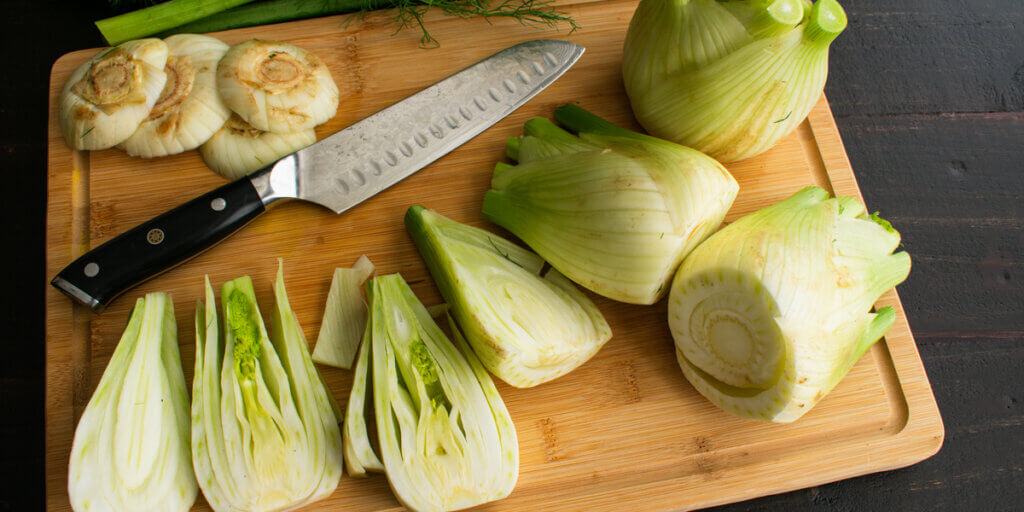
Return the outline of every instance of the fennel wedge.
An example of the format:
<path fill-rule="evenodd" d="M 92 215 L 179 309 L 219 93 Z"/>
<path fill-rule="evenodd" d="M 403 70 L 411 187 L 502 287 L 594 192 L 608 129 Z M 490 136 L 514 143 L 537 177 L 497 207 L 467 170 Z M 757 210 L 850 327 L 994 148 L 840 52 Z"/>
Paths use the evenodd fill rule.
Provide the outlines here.
<path fill-rule="evenodd" d="M 443 333 L 399 274 L 377 277 L 367 285 L 370 310 L 366 337 L 358 359 L 350 403 L 372 401 L 374 429 L 379 441 L 380 458 L 373 452 L 366 415 L 349 413 L 345 424 L 347 451 L 360 457 L 358 471 L 384 469 L 392 489 L 400 502 L 412 511 L 446 511 L 462 509 L 503 498 L 512 491 L 518 476 L 518 448 L 515 428 L 494 383 L 451 321 L 455 345 Z"/>
<path fill-rule="evenodd" d="M 572 135 L 545 119 L 535 118 L 526 123 L 524 137 L 509 140 L 507 154 L 519 162 L 516 166 L 498 164 L 483 205 L 483 216 L 514 233 L 563 275 L 594 292 L 619 301 L 637 304 L 653 304 L 668 291 L 668 282 L 685 255 L 717 229 L 738 193 L 738 184 L 721 164 L 696 150 L 620 128 L 574 105 L 566 105 L 555 110 L 555 119 L 580 135 Z"/>
<path fill-rule="evenodd" d="M 688 256 L 674 279 L 668 305 L 669 324 L 675 341 L 677 357 L 684 375 L 700 393 L 731 414 L 745 418 L 790 423 L 806 413 L 844 377 L 861 355 L 885 334 L 894 322 L 895 312 L 891 306 L 869 312 L 878 297 L 905 279 L 910 271 L 910 258 L 904 251 L 893 254 L 901 238 L 888 222 L 867 213 L 860 202 L 847 196 L 829 199 L 826 191 L 810 186 L 782 202 L 743 217 L 712 236 Z"/>
<path fill-rule="evenodd" d="M 192 471 L 187 390 L 178 347 L 176 326 L 171 298 L 165 293 L 150 293 L 137 301 L 125 330 L 75 430 L 68 472 L 68 489 L 71 507 L 77 512 L 184 512 L 190 509 L 198 493 L 196 478 Z"/>
<path fill-rule="evenodd" d="M 337 268 L 334 273 L 321 326 L 312 356 L 315 362 L 345 369 L 351 369 L 365 326 L 367 313 L 367 309 L 363 293 L 363 283 L 374 273 L 374 264 L 363 254 L 351 268 Z"/>
<path fill-rule="evenodd" d="M 756 156 L 772 147 L 780 139 L 794 130 L 805 118 L 821 96 L 828 73 L 829 44 L 846 28 L 845 12 L 836 0 L 733 0 L 641 0 L 632 19 L 623 51 L 623 79 L 636 118 L 650 134 L 697 149 L 725 163 Z"/>
<path fill-rule="evenodd" d="M 274 288 L 275 304 L 268 333 L 260 314 L 251 280 L 247 276 L 225 283 L 220 293 L 224 312 L 224 333 L 219 329 L 215 295 L 208 279 L 205 284 L 205 302 L 198 301 L 196 313 L 196 357 L 192 407 L 192 453 L 199 484 L 211 507 L 218 512 L 264 512 L 290 510 L 326 497 L 337 487 L 342 471 L 342 447 L 337 406 L 313 364 L 303 333 L 290 306 L 284 285 L 283 271 L 280 267 Z"/>
<path fill-rule="evenodd" d="M 456 222 L 421 206 L 414 206 L 407 211 L 405 219 L 407 228 L 466 337 L 483 364 L 498 377 L 515 387 L 531 387 L 554 379 L 576 368 L 591 358 L 612 337 L 611 329 L 595 305 L 567 279 L 552 268 L 541 278 L 544 262 L 539 256 L 487 231 Z"/>

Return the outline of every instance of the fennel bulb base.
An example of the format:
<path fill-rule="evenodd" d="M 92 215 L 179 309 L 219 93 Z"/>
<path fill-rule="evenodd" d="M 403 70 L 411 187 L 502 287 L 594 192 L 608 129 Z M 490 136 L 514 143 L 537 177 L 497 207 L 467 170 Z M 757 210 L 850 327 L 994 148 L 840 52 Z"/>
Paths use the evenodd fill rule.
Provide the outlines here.
<path fill-rule="evenodd" d="M 779 422 L 793 421 L 804 414 L 834 388 L 863 353 L 891 327 L 896 314 L 891 307 L 871 312 L 872 304 L 887 290 L 905 279 L 911 267 L 906 252 L 892 253 L 899 246 L 900 234 L 876 214 L 868 215 L 860 202 L 850 197 L 829 198 L 827 191 L 809 186 L 781 202 L 745 216 L 719 231 L 691 253 L 681 266 L 673 282 L 669 302 L 669 321 L 682 371 L 700 392 L 725 410 L 740 417 Z"/>

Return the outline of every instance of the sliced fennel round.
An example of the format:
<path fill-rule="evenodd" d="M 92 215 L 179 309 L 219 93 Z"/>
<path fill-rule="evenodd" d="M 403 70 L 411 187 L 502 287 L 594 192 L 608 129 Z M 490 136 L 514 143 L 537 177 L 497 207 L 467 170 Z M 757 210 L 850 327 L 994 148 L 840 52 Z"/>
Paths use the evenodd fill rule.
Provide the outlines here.
<path fill-rule="evenodd" d="M 66 142 L 72 148 L 82 150 L 96 150 L 110 148 L 129 138 L 148 115 L 159 97 L 166 80 L 164 69 L 168 55 L 167 45 L 162 40 L 150 38 L 130 41 L 102 51 L 80 66 L 71 74 L 61 93 L 58 116 Z"/>
<path fill-rule="evenodd" d="M 221 128 L 230 115 L 230 111 L 217 93 L 215 78 L 217 64 L 229 48 L 224 42 L 210 36 L 191 34 L 177 34 L 164 39 L 169 51 L 164 71 L 168 75 L 163 89 L 151 112 L 132 135 L 118 146 L 132 156 L 155 157 L 175 154 L 194 149 L 204 143 Z"/>
<path fill-rule="evenodd" d="M 262 131 L 288 133 L 312 128 L 327 121 L 335 115 L 339 102 L 339 92 L 326 65 L 312 53 L 287 43 L 254 39 L 233 46 L 219 63 L 217 70 L 218 89 L 226 104 L 252 126 Z"/>
<path fill-rule="evenodd" d="M 412 512 L 459 510 L 506 497 L 512 491 L 518 476 L 518 447 L 515 429 L 508 412 L 490 377 L 450 319 L 454 344 L 443 333 L 399 274 L 376 277 L 367 288 L 370 311 L 366 336 L 358 359 L 350 403 L 364 404 L 372 393 L 373 427 L 379 441 L 380 459 L 374 453 L 368 437 L 367 417 L 350 407 L 346 422 L 346 452 L 359 456 L 359 467 L 350 467 L 350 474 L 359 475 L 383 466 L 391 487 L 399 501 Z"/>
<path fill-rule="evenodd" d="M 906 252 L 893 253 L 901 238 L 888 222 L 866 213 L 863 204 L 847 196 L 829 199 L 826 191 L 810 186 L 782 202 L 746 216 L 722 229 L 694 250 L 681 265 L 672 285 L 668 308 L 669 324 L 675 341 L 678 361 L 685 376 L 700 393 L 731 414 L 745 418 L 788 423 L 805 414 L 844 377 L 851 367 L 893 324 L 896 312 L 890 307 L 869 312 L 879 296 L 907 278 L 911 261 Z"/>
<path fill-rule="evenodd" d="M 809 0 L 641 0 L 631 22 L 623 53 L 623 77 L 635 116 L 650 134 L 697 149 L 725 163 L 755 156 L 774 146 L 780 139 L 794 130 L 806 117 L 820 97 L 827 77 L 829 44 L 846 28 L 846 15 L 836 0 L 819 0 L 812 5 Z"/>
<path fill-rule="evenodd" d="M 188 403 L 188 395 L 179 352 L 173 307 L 169 294 L 151 293 L 137 301 L 125 330 L 77 426 L 71 451 L 68 475 L 68 488 L 71 507 L 77 512 L 184 512 L 190 509 L 199 491 L 191 463 Z"/>
<path fill-rule="evenodd" d="M 196 476 L 207 500 L 215 511 L 265 512 L 291 510 L 319 500 L 331 494 L 338 484 L 342 470 L 342 445 L 339 425 L 340 411 L 313 364 L 303 332 L 290 306 L 283 280 L 283 271 L 280 266 L 274 288 L 275 304 L 268 333 L 259 311 L 251 279 L 247 276 L 225 283 L 220 292 L 224 313 L 224 334 L 220 333 L 215 296 L 208 277 L 205 284 L 205 303 L 198 301 L 196 315 L 196 356 L 192 406 L 192 452 Z"/>
<path fill-rule="evenodd" d="M 508 154 L 519 162 L 518 166 L 498 165 L 483 204 L 484 216 L 514 233 L 562 274 L 594 292 L 619 301 L 637 304 L 653 304 L 667 292 L 669 279 L 687 253 L 718 228 L 738 191 L 738 184 L 720 163 L 695 150 L 619 128 L 572 104 L 556 109 L 555 119 L 581 134 L 577 138 L 544 119 L 533 119 L 526 124 L 524 138 L 509 140 Z"/>
<path fill-rule="evenodd" d="M 208 167 L 219 175 L 231 180 L 239 178 L 266 166 L 285 156 L 316 142 L 316 134 L 313 128 L 289 133 L 276 133 L 257 130 L 236 115 L 232 115 L 214 135 L 198 149 Z"/>
<path fill-rule="evenodd" d="M 475 353 L 490 371 L 509 384 L 518 387 L 531 387 L 554 379 L 578 367 L 591 358 L 612 336 L 610 328 L 595 305 L 567 279 L 552 268 L 544 277 L 539 276 L 544 262 L 539 256 L 487 231 L 459 223 L 418 205 L 407 210 L 405 220 L 407 228 Z"/>

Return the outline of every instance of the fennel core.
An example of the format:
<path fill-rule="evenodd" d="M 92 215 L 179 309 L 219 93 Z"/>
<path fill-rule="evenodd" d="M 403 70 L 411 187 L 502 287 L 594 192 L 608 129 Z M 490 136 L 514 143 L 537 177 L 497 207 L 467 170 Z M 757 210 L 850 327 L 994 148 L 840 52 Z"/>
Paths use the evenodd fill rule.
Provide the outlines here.
<path fill-rule="evenodd" d="M 436 409 L 442 407 L 447 410 L 451 410 L 451 405 L 441 385 L 433 358 L 432 358 L 424 341 L 418 340 L 411 345 L 410 350 L 411 355 L 410 363 L 416 371 L 421 380 L 427 395 L 430 397 L 432 408 Z"/>
<path fill-rule="evenodd" d="M 235 359 L 235 369 L 239 376 L 246 379 L 253 379 L 255 375 L 255 365 L 261 354 L 259 329 L 253 318 L 254 310 L 249 298 L 240 290 L 234 289 L 228 297 L 229 325 L 235 340 L 233 350 L 233 355 Z"/>

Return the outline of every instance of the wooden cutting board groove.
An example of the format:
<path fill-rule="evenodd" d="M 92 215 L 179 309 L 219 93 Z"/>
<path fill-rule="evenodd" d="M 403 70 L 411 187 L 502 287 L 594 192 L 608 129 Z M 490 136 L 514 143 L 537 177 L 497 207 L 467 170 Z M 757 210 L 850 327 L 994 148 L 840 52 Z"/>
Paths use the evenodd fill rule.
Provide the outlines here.
<path fill-rule="evenodd" d="M 511 20 L 485 21 L 428 16 L 431 30 L 444 46 L 437 50 L 418 49 L 418 34 L 410 29 L 395 35 L 387 13 L 374 13 L 352 23 L 340 16 L 221 33 L 229 44 L 255 37 L 288 41 L 317 53 L 330 67 L 344 99 L 336 117 L 316 130 L 321 139 L 500 49 L 533 38 L 562 38 L 584 45 L 588 52 L 565 76 L 511 116 L 431 166 L 341 216 L 298 202 L 277 207 L 219 246 L 125 294 L 99 316 L 84 310 L 47 285 L 46 455 L 48 511 L 70 511 L 66 490 L 67 464 L 75 424 L 114 349 L 135 299 L 148 291 L 172 292 L 186 377 L 191 380 L 194 351 L 193 312 L 205 274 L 217 285 L 240 275 L 252 275 L 264 311 L 270 310 L 270 286 L 279 256 L 285 258 L 287 290 L 309 341 L 315 340 L 333 267 L 351 265 L 360 254 L 368 254 L 382 273 L 401 272 L 427 305 L 441 300 L 403 226 L 402 214 L 410 204 L 423 204 L 460 221 L 499 231 L 481 218 L 480 204 L 495 162 L 502 159 L 504 138 L 521 133 L 522 123 L 533 116 L 550 116 L 556 106 L 572 101 L 616 123 L 636 128 L 620 83 L 621 47 L 636 0 L 611 1 L 561 4 L 583 27 L 576 32 L 523 26 Z M 805 417 L 791 425 L 764 424 L 731 418 L 697 394 L 677 369 L 663 303 L 646 308 L 594 298 L 613 328 L 615 336 L 593 360 L 561 379 L 526 391 L 498 384 L 517 426 L 522 471 L 515 492 L 505 500 L 483 506 L 481 510 L 681 510 L 731 502 L 909 465 L 936 453 L 943 440 L 943 425 L 896 292 L 886 293 L 877 304 L 896 306 L 898 320 L 883 342 L 872 348 L 833 392 Z M 48 183 L 47 254 L 48 280 L 76 256 L 129 228 L 223 182 L 205 168 L 195 151 L 155 160 L 131 159 L 119 151 L 77 152 L 65 146 L 56 118 L 56 98 L 71 71 L 96 51 L 84 50 L 63 56 L 54 64 L 51 76 Z M 839 194 L 861 197 L 827 102 L 823 97 L 806 122 L 767 154 L 728 166 L 742 187 L 727 222 L 778 201 L 810 183 Z M 398 510 L 383 475 L 361 480 L 344 477 L 334 495 L 306 510 Z M 347 399 L 351 372 L 322 367 L 326 381 L 343 405 Z M 194 510 L 209 510 L 201 498 Z"/>

